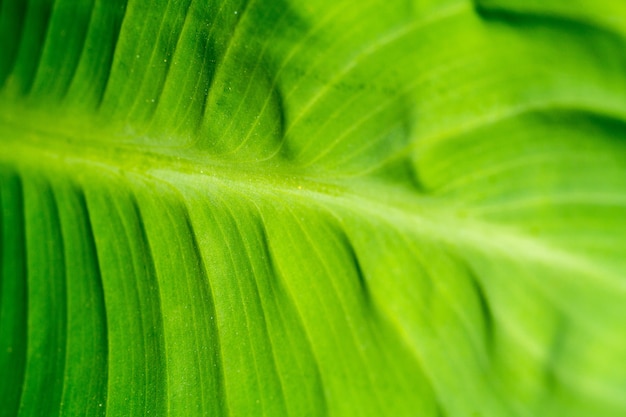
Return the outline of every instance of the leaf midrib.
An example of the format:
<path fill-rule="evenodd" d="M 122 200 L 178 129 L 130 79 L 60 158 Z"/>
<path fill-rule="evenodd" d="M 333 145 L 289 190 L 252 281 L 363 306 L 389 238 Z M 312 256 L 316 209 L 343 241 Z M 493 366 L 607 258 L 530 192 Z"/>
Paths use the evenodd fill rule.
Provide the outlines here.
<path fill-rule="evenodd" d="M 614 272 L 590 261 L 580 254 L 566 251 L 519 229 L 505 225 L 486 222 L 470 215 L 472 211 L 446 199 L 433 197 L 402 185 L 370 177 L 335 179 L 313 171 L 304 171 L 287 161 L 276 158 L 255 163 L 219 159 L 207 153 L 200 154 L 196 148 L 162 147 L 123 143 L 110 144 L 95 140 L 80 141 L 76 136 L 36 126 L 25 126 L 0 117 L 0 134 L 5 138 L 4 149 L 0 156 L 0 164 L 39 170 L 52 170 L 80 177 L 91 169 L 130 174 L 168 183 L 178 188 L 210 189 L 216 185 L 222 185 L 250 198 L 283 198 L 320 206 L 328 210 L 374 219 L 400 231 L 454 246 L 473 248 L 497 257 L 509 257 L 512 253 L 534 263 L 550 265 L 596 277 L 612 288 L 620 280 Z M 619 291 L 626 291 L 621 285 Z"/>

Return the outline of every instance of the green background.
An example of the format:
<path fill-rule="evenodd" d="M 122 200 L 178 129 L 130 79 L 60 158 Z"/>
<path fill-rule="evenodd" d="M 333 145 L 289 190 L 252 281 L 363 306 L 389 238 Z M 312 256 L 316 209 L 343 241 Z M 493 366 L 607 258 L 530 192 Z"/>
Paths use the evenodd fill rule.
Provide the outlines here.
<path fill-rule="evenodd" d="M 613 0 L 309 0 L 0 0 L 0 416 L 529 416 L 626 416 L 626 3 Z"/>

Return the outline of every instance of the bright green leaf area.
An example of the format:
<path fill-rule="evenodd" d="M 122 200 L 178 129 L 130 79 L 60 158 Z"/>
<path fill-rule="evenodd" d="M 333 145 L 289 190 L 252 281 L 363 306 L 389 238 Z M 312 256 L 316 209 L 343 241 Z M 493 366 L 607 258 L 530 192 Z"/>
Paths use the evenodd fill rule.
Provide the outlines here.
<path fill-rule="evenodd" d="M 626 3 L 614 0 L 0 0 L 0 416 L 395 416 L 518 416 L 597 417 L 626 415 Z"/>

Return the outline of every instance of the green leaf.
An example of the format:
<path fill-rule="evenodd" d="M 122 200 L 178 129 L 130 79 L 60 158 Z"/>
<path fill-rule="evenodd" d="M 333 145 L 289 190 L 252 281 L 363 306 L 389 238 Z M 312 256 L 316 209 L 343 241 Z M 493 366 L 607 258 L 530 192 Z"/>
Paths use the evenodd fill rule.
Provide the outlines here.
<path fill-rule="evenodd" d="M 626 6 L 613 0 L 438 0 L 390 1 L 121 0 L 1 0 L 0 15 L 0 416 L 528 416 L 624 416 L 626 403 Z"/>

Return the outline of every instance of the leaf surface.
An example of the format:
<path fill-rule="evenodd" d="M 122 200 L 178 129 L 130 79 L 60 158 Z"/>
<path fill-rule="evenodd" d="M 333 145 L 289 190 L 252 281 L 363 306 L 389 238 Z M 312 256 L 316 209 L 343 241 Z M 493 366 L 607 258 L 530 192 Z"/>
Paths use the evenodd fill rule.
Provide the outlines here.
<path fill-rule="evenodd" d="M 0 4 L 0 232 L 0 415 L 345 416 L 622 416 L 626 411 L 626 281 L 626 54 L 626 8 L 611 0 L 543 1 L 502 0 L 344 1 L 279 1 L 3 0 Z"/>

